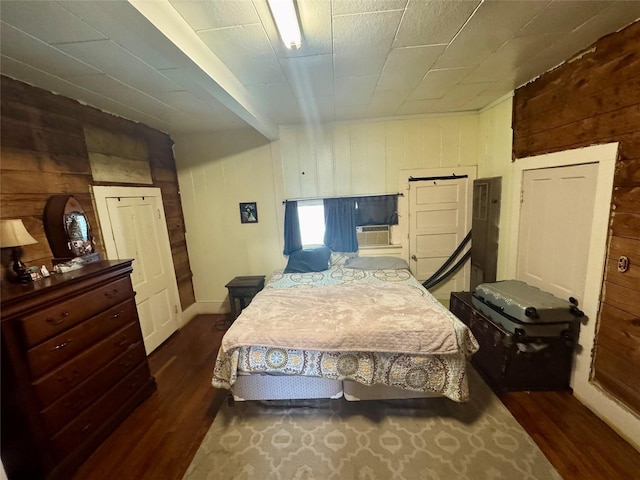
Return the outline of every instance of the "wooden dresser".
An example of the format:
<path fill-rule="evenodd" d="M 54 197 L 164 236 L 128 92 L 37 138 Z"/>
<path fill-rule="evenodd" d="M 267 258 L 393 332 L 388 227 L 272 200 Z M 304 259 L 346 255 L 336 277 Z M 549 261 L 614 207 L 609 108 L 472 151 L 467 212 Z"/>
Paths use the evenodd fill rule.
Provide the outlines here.
<path fill-rule="evenodd" d="M 75 470 L 127 415 L 156 389 L 155 381 L 150 372 L 143 343 L 130 276 L 131 260 L 123 261 L 102 261 L 86 265 L 82 268 L 25 285 L 3 284 L 1 295 L 2 360 L 1 455 L 9 479 L 70 478 Z"/>

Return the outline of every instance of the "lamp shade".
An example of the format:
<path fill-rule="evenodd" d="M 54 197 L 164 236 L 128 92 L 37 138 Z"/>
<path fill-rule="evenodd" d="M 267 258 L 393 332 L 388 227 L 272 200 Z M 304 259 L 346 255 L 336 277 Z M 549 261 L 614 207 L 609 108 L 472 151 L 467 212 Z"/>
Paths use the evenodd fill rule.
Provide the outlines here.
<path fill-rule="evenodd" d="M 0 220 L 0 248 L 28 245 L 38 243 L 27 231 L 21 219 Z"/>

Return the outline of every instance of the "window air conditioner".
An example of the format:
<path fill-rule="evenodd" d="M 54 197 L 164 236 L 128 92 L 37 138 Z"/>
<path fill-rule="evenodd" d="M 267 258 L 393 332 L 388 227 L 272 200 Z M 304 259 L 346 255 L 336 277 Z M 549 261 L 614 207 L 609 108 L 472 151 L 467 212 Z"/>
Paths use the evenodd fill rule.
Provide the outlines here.
<path fill-rule="evenodd" d="M 358 244 L 360 247 L 367 246 L 379 246 L 390 245 L 390 234 L 388 225 L 373 225 L 371 226 L 364 226 L 356 227 L 356 232 Z"/>

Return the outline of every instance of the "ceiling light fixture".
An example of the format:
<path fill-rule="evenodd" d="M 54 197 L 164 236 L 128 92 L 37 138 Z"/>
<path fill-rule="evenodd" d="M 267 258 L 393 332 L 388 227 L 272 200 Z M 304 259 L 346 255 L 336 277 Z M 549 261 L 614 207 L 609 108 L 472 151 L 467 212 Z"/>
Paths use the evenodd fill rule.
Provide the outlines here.
<path fill-rule="evenodd" d="M 267 0 L 270 9 L 281 38 L 283 42 L 288 49 L 296 48 L 300 48 L 301 44 L 301 33 L 293 0 Z"/>

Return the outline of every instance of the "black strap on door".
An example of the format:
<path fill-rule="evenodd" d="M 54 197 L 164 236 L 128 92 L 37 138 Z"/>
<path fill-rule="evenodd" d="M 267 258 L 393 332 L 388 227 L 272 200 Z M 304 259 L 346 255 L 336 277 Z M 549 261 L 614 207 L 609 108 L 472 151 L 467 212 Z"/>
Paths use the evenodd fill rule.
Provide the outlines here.
<path fill-rule="evenodd" d="M 430 289 L 445 280 L 458 270 L 471 256 L 471 248 L 447 271 L 443 273 L 457 257 L 471 239 L 472 231 L 470 230 L 460 244 L 454 251 L 452 254 L 433 275 L 423 282 L 423 285 L 426 289 Z"/>

